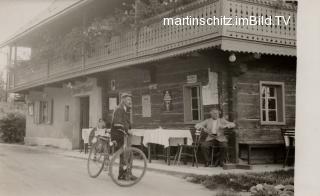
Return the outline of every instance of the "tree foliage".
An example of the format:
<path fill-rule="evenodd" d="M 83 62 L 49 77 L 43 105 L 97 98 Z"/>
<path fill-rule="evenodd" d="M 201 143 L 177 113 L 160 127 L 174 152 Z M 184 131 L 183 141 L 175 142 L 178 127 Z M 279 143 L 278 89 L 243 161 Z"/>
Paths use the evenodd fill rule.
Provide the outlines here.
<path fill-rule="evenodd" d="M 1 71 L 0 73 L 0 102 L 3 102 L 1 101 L 5 102 L 7 98 L 6 85 L 6 84 L 3 77 Z"/>
<path fill-rule="evenodd" d="M 4 142 L 10 143 L 14 143 L 23 142 L 24 136 L 25 136 L 26 122 L 25 116 L 21 114 L 15 113 L 8 113 L 7 116 L 0 120 L 0 133 L 2 133 L 1 136 Z"/>

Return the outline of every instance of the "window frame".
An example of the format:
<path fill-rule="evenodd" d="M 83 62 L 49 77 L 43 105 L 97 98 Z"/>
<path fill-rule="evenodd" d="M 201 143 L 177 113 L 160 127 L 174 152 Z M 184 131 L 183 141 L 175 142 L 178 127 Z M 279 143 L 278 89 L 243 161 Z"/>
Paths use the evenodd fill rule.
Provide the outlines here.
<path fill-rule="evenodd" d="M 40 115 L 39 120 L 39 124 L 50 124 L 48 123 L 49 121 L 49 102 L 46 100 L 42 100 L 41 102 L 40 100 L 40 105 L 39 110 L 40 108 L 39 115 Z M 44 105 L 46 106 L 44 111 Z M 45 114 L 47 115 L 44 115 Z"/>
<path fill-rule="evenodd" d="M 69 105 L 65 105 L 64 120 L 65 122 L 69 122 L 70 120 L 70 106 Z"/>
<path fill-rule="evenodd" d="M 41 125 L 49 125 L 53 124 L 53 118 L 54 112 L 53 114 L 54 106 L 53 107 L 54 102 L 52 98 L 51 100 L 38 100 L 34 102 L 34 111 L 33 120 L 34 124 Z M 43 110 L 43 106 L 44 102 L 46 106 L 46 110 Z M 46 119 L 44 119 L 44 116 L 43 116 L 45 112 L 43 111 L 46 111 Z"/>
<path fill-rule="evenodd" d="M 285 103 L 285 84 L 284 82 L 268 81 L 260 81 L 259 86 L 259 92 L 260 114 L 260 121 L 261 125 L 284 125 L 286 124 L 286 120 Z M 262 92 L 262 88 L 264 85 L 267 86 L 280 86 L 282 95 L 282 100 L 278 100 L 277 96 L 276 98 L 276 109 L 277 121 L 263 121 L 263 111 Z M 282 105 L 282 116 L 283 120 L 282 122 L 278 121 L 279 117 L 277 116 L 281 114 L 279 114 L 278 101 L 281 101 Z"/>
<path fill-rule="evenodd" d="M 183 107 L 184 123 L 187 124 L 195 124 L 200 122 L 203 121 L 204 117 L 204 113 L 202 99 L 202 84 L 199 82 L 195 83 L 185 84 L 183 86 Z M 199 89 L 199 103 L 200 119 L 198 120 L 191 120 L 191 121 L 186 119 L 186 104 L 185 102 L 186 88 L 191 88 L 194 87 L 198 87 Z M 191 110 L 191 114 L 192 116 L 192 112 Z"/>

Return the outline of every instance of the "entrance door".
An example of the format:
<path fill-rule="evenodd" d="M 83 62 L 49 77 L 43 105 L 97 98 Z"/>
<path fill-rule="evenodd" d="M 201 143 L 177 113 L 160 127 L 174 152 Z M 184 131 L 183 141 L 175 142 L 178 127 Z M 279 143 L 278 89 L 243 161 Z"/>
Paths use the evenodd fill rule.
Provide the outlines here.
<path fill-rule="evenodd" d="M 85 128 L 89 128 L 89 96 L 85 97 L 81 97 L 80 100 L 80 147 L 82 143 L 82 141 L 81 143 L 82 139 L 82 129 Z"/>

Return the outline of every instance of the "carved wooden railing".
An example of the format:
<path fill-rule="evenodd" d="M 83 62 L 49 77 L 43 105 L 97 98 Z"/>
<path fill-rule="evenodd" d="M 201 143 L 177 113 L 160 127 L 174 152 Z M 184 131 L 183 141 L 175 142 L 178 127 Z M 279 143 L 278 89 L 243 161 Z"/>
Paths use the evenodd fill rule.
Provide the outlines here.
<path fill-rule="evenodd" d="M 124 32 L 120 35 L 112 37 L 111 40 L 107 46 L 103 44 L 98 45 L 76 62 L 69 62 L 65 61 L 60 58 L 55 58 L 47 63 L 43 63 L 18 67 L 14 71 L 14 78 L 12 86 L 14 90 L 19 90 L 44 83 L 48 83 L 68 78 L 106 70 L 117 67 L 146 62 L 181 54 L 200 49 L 219 46 L 223 49 L 222 40 L 228 39 L 233 40 L 238 40 L 247 43 L 259 44 L 264 47 L 267 43 L 272 47 L 277 46 L 284 47 L 283 51 L 289 48 L 294 49 L 296 44 L 296 7 L 289 5 L 278 5 L 278 3 L 265 0 L 196 0 L 195 2 L 143 21 L 139 28 L 134 29 Z M 281 15 L 286 17 L 291 16 L 290 24 L 286 27 L 283 23 L 279 26 L 247 26 L 243 25 L 225 26 L 212 26 L 208 25 L 198 26 L 164 26 L 162 23 L 162 18 L 167 17 L 184 17 L 188 16 L 200 18 L 217 17 L 223 16 L 230 17 L 238 16 L 241 17 L 249 17 L 250 15 L 259 16 L 272 16 Z M 226 50 L 232 50 L 232 48 L 226 48 Z"/>
<path fill-rule="evenodd" d="M 242 25 L 224 26 L 224 30 L 223 35 L 229 37 L 251 40 L 262 42 L 277 44 L 281 44 L 289 46 L 296 46 L 296 8 L 291 5 L 284 4 L 279 6 L 279 2 L 274 2 L 263 0 L 262 1 L 258 0 L 228 0 L 223 2 L 223 12 L 226 17 L 235 17 L 235 16 L 247 18 L 251 16 L 262 17 L 270 16 L 274 19 L 277 16 L 284 16 L 287 20 L 290 15 L 290 21 L 288 25 L 285 25 L 283 21 L 278 25 Z M 276 23 L 276 20 L 272 21 Z"/>

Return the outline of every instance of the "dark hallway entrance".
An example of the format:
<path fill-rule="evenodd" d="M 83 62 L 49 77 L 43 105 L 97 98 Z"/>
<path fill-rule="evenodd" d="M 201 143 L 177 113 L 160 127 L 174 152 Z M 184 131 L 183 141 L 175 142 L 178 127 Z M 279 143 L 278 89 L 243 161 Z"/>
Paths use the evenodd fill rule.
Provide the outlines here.
<path fill-rule="evenodd" d="M 85 128 L 89 128 L 89 96 L 85 96 L 87 97 L 81 97 L 80 100 L 80 142 L 80 147 L 84 146 L 83 145 L 82 134 L 82 129 Z"/>

